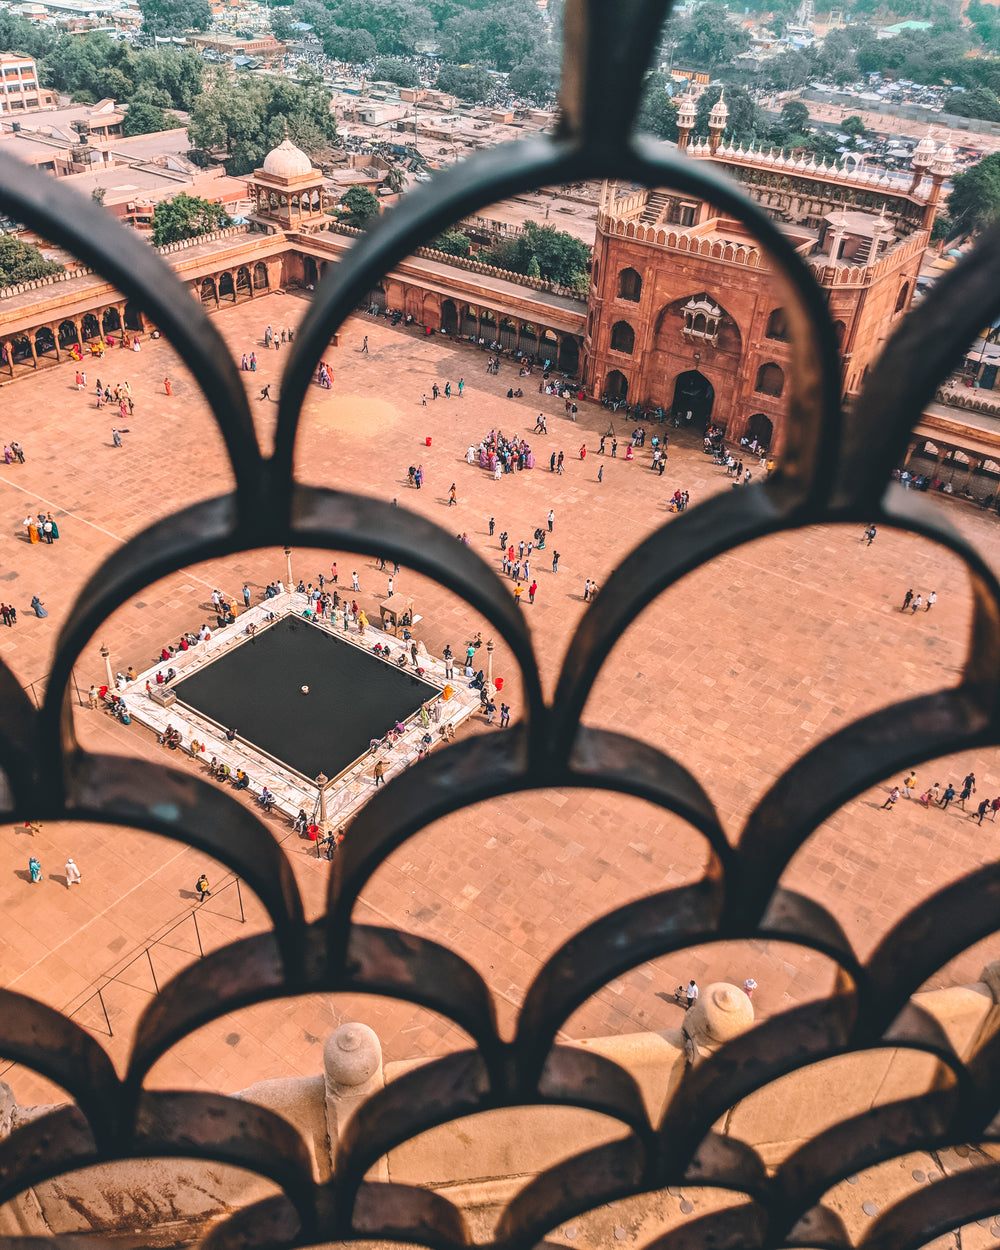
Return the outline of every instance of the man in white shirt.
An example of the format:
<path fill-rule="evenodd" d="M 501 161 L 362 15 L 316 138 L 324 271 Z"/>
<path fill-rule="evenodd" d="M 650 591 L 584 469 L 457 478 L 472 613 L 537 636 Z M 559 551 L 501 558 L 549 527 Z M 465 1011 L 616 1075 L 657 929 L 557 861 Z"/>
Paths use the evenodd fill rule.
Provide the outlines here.
<path fill-rule="evenodd" d="M 696 1004 L 699 994 L 699 990 L 696 982 L 692 979 L 688 984 L 686 991 L 686 999 L 687 1009 L 689 1010 Z"/>

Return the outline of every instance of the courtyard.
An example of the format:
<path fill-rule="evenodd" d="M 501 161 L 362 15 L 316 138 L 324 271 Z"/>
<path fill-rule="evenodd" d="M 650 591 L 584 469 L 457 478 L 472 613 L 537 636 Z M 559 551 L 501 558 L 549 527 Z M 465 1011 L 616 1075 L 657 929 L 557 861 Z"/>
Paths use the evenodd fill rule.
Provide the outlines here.
<path fill-rule="evenodd" d="M 641 738 L 669 752 L 697 774 L 734 840 L 753 805 L 798 754 L 852 720 L 887 703 L 955 683 L 968 645 L 971 601 L 964 567 L 950 554 L 913 535 L 882 529 L 870 548 L 853 528 L 819 527 L 755 542 L 690 575 L 638 616 L 620 638 L 590 698 L 584 720 Z M 499 572 L 500 547 L 488 519 L 516 545 L 555 512 L 553 535 L 532 568 L 537 600 L 524 605 L 548 696 L 583 612 L 585 580 L 602 585 L 625 554 L 668 517 L 673 491 L 689 490 L 692 506 L 732 485 L 691 434 L 672 432 L 664 477 L 650 471 L 651 445 L 623 460 L 632 425 L 618 421 L 619 458 L 595 455 L 610 414 L 584 403 L 574 425 L 561 402 L 526 387 L 524 399 L 505 398 L 518 376 L 511 364 L 488 376 L 485 355 L 463 344 L 355 316 L 330 351 L 333 390 L 309 388 L 295 458 L 301 481 L 393 499 L 469 542 Z M 0 656 L 35 698 L 42 696 L 58 630 L 86 579 L 123 541 L 174 510 L 232 487 L 222 443 L 197 388 L 164 340 L 89 363 L 87 391 L 77 391 L 70 362 L 4 386 L 4 439 L 21 441 L 27 463 L 0 467 L 0 507 L 6 540 L 0 559 L 0 598 L 18 608 L 17 627 L 0 630 Z M 705 841 L 679 818 L 634 799 L 581 789 L 514 794 L 453 815 L 419 833 L 382 865 L 364 891 L 357 919 L 399 926 L 457 948 L 487 979 L 506 1029 L 543 961 L 588 920 L 649 891 L 696 880 L 705 866 Z M 132 1029 L 156 986 L 209 949 L 266 926 L 258 901 L 205 855 L 138 830 L 46 824 L 38 834 L 9 825 L 0 829 L 3 983 L 75 1015 L 122 1064 Z M 919 899 L 994 857 L 990 818 L 980 830 L 956 804 L 944 812 L 904 800 L 883 811 L 887 785 L 860 797 L 825 823 L 793 860 L 782 881 L 828 906 L 863 957 Z M 353 1017 L 377 1029 L 388 1059 L 441 1053 L 465 1042 L 454 1025 L 409 1004 L 338 996 L 265 1004 L 215 1022 L 177 1045 L 153 1070 L 153 1084 L 234 1090 L 269 1077 L 320 1071 L 323 1039 L 334 1025 Z M 605 987 L 574 1014 L 566 1035 L 578 1037 L 673 1027 L 681 1017 L 672 993 L 679 982 L 757 979 L 756 1010 L 765 1016 L 831 989 L 835 967 L 820 955 L 789 943 L 723 943 L 641 966 Z M 104 680 L 103 643 L 116 670 L 148 668 L 163 647 L 210 619 L 212 589 L 236 595 L 246 582 L 256 603 L 268 583 L 287 574 L 282 551 L 251 551 L 175 573 L 150 587 L 107 620 L 76 666 L 79 691 Z M 214 316 L 234 355 L 257 350 L 258 372 L 244 374 L 260 442 L 269 449 L 285 350 L 263 351 L 264 328 L 297 325 L 307 297 L 290 292 L 257 298 Z M 415 600 L 421 642 L 437 657 L 449 643 L 457 655 L 486 623 L 449 592 L 403 568 L 394 588 Z M 203 773 L 202 765 L 159 747 L 150 732 L 87 708 L 85 696 L 74 709 L 82 745 Z M 547 414 L 548 436 L 530 436 L 539 466 L 498 480 L 465 462 L 466 449 L 492 428 L 530 432 L 540 410 Z M 293 576 L 313 583 L 337 561 L 343 594 L 358 571 L 361 607 L 376 617 L 392 570 L 351 552 L 292 552 Z M 330 865 L 278 815 L 263 818 L 292 861 L 310 918 L 322 912 Z M 1000 759 L 987 751 L 918 767 L 918 790 L 976 773 L 979 799 L 1000 794 Z M 954 501 L 939 503 L 997 570 L 1000 566 L 998 519 Z M 118 411 L 95 409 L 93 387 L 96 378 L 130 382 L 136 405 L 119 449 L 111 438 Z M 986 942 L 937 972 L 929 987 L 973 980 L 996 948 Z M 44 1080 L 18 1066 L 0 1073 L 23 1103 L 60 1098 Z M 27 543 L 24 517 L 51 511 L 61 535 L 53 545 Z M 493 662 L 517 721 L 520 682 L 501 643 Z M 932 612 L 899 612 L 909 588 L 938 595 Z M 72 892 L 62 874 L 67 855 L 82 869 L 82 886 Z M 37 892 L 27 882 L 28 855 L 38 855 L 45 875 Z M 196 909 L 195 880 L 205 870 L 214 895 Z M 504 732 L 476 715 L 459 734 Z M 563 476 L 547 470 L 553 449 L 567 456 Z M 408 486 L 407 468 L 421 464 L 425 488 Z M 36 594 L 50 614 L 39 620 L 28 609 Z M 432 386 L 448 381 L 454 394 L 432 400 Z"/>

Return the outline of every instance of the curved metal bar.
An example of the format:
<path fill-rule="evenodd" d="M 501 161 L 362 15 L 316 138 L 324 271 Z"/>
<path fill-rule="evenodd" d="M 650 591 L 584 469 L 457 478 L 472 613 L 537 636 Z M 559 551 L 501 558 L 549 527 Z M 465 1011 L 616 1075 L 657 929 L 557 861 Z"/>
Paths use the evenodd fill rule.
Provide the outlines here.
<path fill-rule="evenodd" d="M 642 1250 L 710 1250 L 757 1250 L 765 1244 L 766 1218 L 762 1209 L 754 1204 L 741 1204 L 694 1218 L 647 1243 Z M 816 1250 L 823 1250 L 819 1242 Z"/>
<path fill-rule="evenodd" d="M 6 663 L 0 658 L 0 766 L 8 778 L 13 808 L 17 811 L 30 805 L 34 767 L 31 751 L 36 721 L 36 712 L 28 696 Z"/>
<path fill-rule="evenodd" d="M 305 1231 L 316 1228 L 316 1191 L 312 1176 L 312 1161 L 304 1140 L 290 1122 L 270 1109 L 252 1102 L 210 1092 L 192 1091 L 144 1091 L 139 1101 L 131 1157 L 194 1157 L 242 1168 L 272 1180 L 285 1193 L 296 1208 Z"/>
<path fill-rule="evenodd" d="M 292 977 L 298 961 L 303 907 L 291 864 L 266 826 L 230 794 L 201 778 L 142 760 L 119 756 L 78 753 L 70 763 L 69 793 L 65 813 L 70 819 L 95 821 L 142 829 L 197 847 L 236 873 L 254 890 L 274 924 L 277 943 Z"/>
<path fill-rule="evenodd" d="M 457 1250 L 472 1243 L 462 1211 L 442 1195 L 414 1186 L 384 1182 L 379 1184 L 363 1183 L 357 1192 L 351 1217 L 351 1235 L 353 1239 L 377 1241 L 413 1241 L 432 1250 Z"/>
<path fill-rule="evenodd" d="M 564 1221 L 611 1202 L 644 1192 L 652 1187 L 645 1182 L 649 1159 L 639 1140 L 631 1135 L 570 1157 L 548 1169 L 522 1187 L 506 1206 L 496 1225 L 493 1244 L 500 1250 L 531 1250 L 542 1243 L 547 1233 Z"/>
<path fill-rule="evenodd" d="M 282 1193 L 250 1204 L 236 1211 L 227 1218 L 214 1224 L 200 1242 L 199 1250 L 273 1250 L 277 1247 L 292 1247 L 298 1245 L 302 1229 L 298 1213 L 286 1195 Z"/>
<path fill-rule="evenodd" d="M 874 1028 L 885 1027 L 932 974 L 954 957 L 996 931 L 1000 924 L 998 909 L 1000 905 L 1000 863 L 986 865 L 926 898 L 898 922 L 883 939 L 867 961 L 867 971 L 874 1001 L 867 1005 Z"/>
<path fill-rule="evenodd" d="M 856 1250 L 920 1250 L 938 1238 L 977 1219 L 996 1215 L 1000 1208 L 1000 1164 L 993 1163 L 948 1176 L 898 1201 L 877 1219 Z"/>
<path fill-rule="evenodd" d="M 876 504 L 894 467 L 902 460 L 915 416 L 933 396 L 935 388 L 982 329 L 1000 313 L 1000 225 L 993 225 L 956 267 L 939 278 L 925 299 L 909 312 L 888 342 L 845 423 L 839 470 L 838 501 Z"/>
<path fill-rule="evenodd" d="M 732 903 L 749 925 L 761 914 L 787 865 L 822 822 L 848 802 L 897 769 L 947 753 L 987 743 L 989 722 L 979 690 L 963 686 L 906 701 L 877 711 L 823 739 L 782 774 L 750 814 L 739 842 L 740 890 Z M 831 762 L 836 759 L 837 767 L 831 773 Z"/>
<path fill-rule="evenodd" d="M 334 1170 L 343 1193 L 353 1193 L 373 1164 L 395 1147 L 435 1127 L 487 1111 L 519 1105 L 563 1105 L 607 1116 L 649 1138 L 649 1127 L 642 1096 L 633 1078 L 622 1068 L 601 1057 L 584 1052 L 585 1058 L 560 1055 L 560 1048 L 553 1049 L 546 1093 L 532 1088 L 519 1089 L 516 1074 L 511 1073 L 504 1089 L 492 1089 L 483 1057 L 476 1051 L 455 1052 L 409 1071 L 366 1100 L 353 1114 L 339 1143 Z M 598 1073 L 603 1084 L 593 1082 Z"/>
<path fill-rule="evenodd" d="M 629 740 L 602 730 L 582 731 L 579 745 L 568 767 L 535 754 L 525 726 L 518 726 L 498 739 L 473 738 L 432 753 L 417 769 L 399 775 L 360 811 L 353 824 L 353 835 L 334 864 L 327 911 L 333 944 L 344 945 L 352 909 L 363 886 L 391 851 L 460 805 L 466 807 L 496 796 L 552 786 L 595 787 L 629 794 L 670 809 L 703 833 L 712 851 L 711 862 L 731 855 L 711 802 L 691 773 L 653 748 L 635 742 L 629 755 Z M 603 770 L 600 752 L 606 748 Z"/>
<path fill-rule="evenodd" d="M 206 398 L 224 440 L 236 481 L 236 492 L 241 518 L 249 521 L 262 480 L 263 463 L 243 384 L 223 338 L 169 267 L 137 233 L 125 230 L 99 205 L 11 155 L 0 153 L 0 205 L 16 220 L 31 222 L 42 237 L 60 245 L 108 279 L 119 291 L 139 304 L 182 356 Z"/>
<path fill-rule="evenodd" d="M 97 1143 L 89 1123 L 79 1107 L 66 1105 L 58 1108 L 20 1126 L 0 1140 L 0 1206 L 33 1187 L 55 1177 L 92 1166 L 107 1157 Z"/>
<path fill-rule="evenodd" d="M 349 949 L 344 960 L 328 960 L 325 931 L 319 924 L 306 927 L 296 945 L 302 949 L 294 967 L 283 959 L 278 933 L 269 931 L 222 947 L 181 971 L 166 984 L 139 1019 L 125 1082 L 132 1098 L 137 1098 L 143 1080 L 156 1061 L 176 1043 L 203 1025 L 239 1009 L 294 993 L 360 993 L 392 997 L 411 1002 L 450 1019 L 474 1039 L 491 1073 L 501 1071 L 503 1046 L 497 1033 L 492 997 L 481 977 L 459 955 L 434 942 L 393 929 L 359 925 L 352 928 Z"/>
<path fill-rule="evenodd" d="M 524 612 L 517 608 L 507 588 L 486 561 L 439 526 L 414 513 L 364 496 L 305 486 L 295 486 L 291 538 L 299 545 L 357 551 L 364 554 L 394 556 L 409 570 L 425 575 L 458 595 L 497 628 L 520 667 L 527 719 L 540 726 L 544 710 L 539 673 Z"/>
<path fill-rule="evenodd" d="M 716 872 L 695 884 L 658 893 L 627 904 L 603 916 L 574 935 L 547 960 L 527 990 L 519 1015 L 515 1044 L 523 1080 L 530 1080 L 543 1066 L 547 1050 L 564 1022 L 584 1001 L 617 976 L 630 969 L 673 950 L 696 946 L 718 939 L 722 904 L 722 886 Z"/>
<path fill-rule="evenodd" d="M 71 1095 L 86 1118 L 95 1142 L 105 1147 L 118 1130 L 115 1115 L 118 1102 L 119 1082 L 112 1062 L 104 1050 L 86 1031 L 52 1007 L 12 990 L 0 989 L 0 1056 L 29 1066 L 62 1087 Z"/>
<path fill-rule="evenodd" d="M 758 1201 L 770 1193 L 772 1184 L 762 1159 L 755 1149 L 739 1139 L 711 1131 L 700 1143 L 692 1159 L 683 1181 L 684 1186 L 720 1188 L 743 1193 Z"/>
<path fill-rule="evenodd" d="M 373 224 L 321 283 L 298 334 L 283 378 L 273 461 L 276 484 L 292 481 L 294 445 L 301 407 L 310 379 L 333 334 L 377 279 L 412 251 L 415 242 L 433 236 L 482 205 L 539 185 L 607 177 L 633 180 L 649 186 L 666 185 L 703 197 L 747 224 L 778 267 L 791 297 L 788 310 L 796 343 L 802 347 L 793 360 L 791 410 L 803 419 L 791 422 L 780 482 L 776 478 L 770 493 L 820 502 L 832 487 L 832 469 L 826 462 L 835 451 L 839 429 L 839 365 L 832 327 L 818 286 L 789 240 L 762 210 L 747 199 L 727 176 L 703 162 L 695 162 L 661 144 L 640 137 L 596 151 L 551 139 L 534 139 L 489 149 L 435 176 L 432 185 L 412 192 L 396 207 Z"/>
<path fill-rule="evenodd" d="M 956 1088 L 951 1088 L 871 1108 L 818 1134 L 784 1160 L 775 1173 L 773 1193 L 768 1207 L 776 1240 L 787 1234 L 830 1189 L 848 1176 L 915 1150 L 934 1150 L 964 1138 L 956 1135 L 956 1112 L 960 1106 Z"/>

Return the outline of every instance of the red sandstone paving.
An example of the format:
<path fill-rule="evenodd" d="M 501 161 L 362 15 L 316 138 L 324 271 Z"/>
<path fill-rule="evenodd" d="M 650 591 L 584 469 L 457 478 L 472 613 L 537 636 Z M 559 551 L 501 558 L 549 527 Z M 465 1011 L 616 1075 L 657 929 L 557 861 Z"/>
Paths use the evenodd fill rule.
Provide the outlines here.
<path fill-rule="evenodd" d="M 687 577 L 638 616 L 619 639 L 587 702 L 586 721 L 633 734 L 673 754 L 705 784 L 733 840 L 753 804 L 797 754 L 844 724 L 891 701 L 956 682 L 968 639 L 971 599 L 961 562 L 920 538 L 883 529 L 871 550 L 858 543 L 858 530 L 826 526 L 751 543 Z M 674 436 L 665 478 L 649 473 L 649 448 L 633 464 L 607 459 L 601 486 L 594 453 L 608 414 L 586 405 L 574 427 L 551 397 L 503 398 L 515 372 L 488 379 L 483 354 L 443 340 L 355 318 L 334 350 L 335 389 L 308 391 L 296 456 L 301 480 L 391 498 L 471 541 L 496 568 L 486 520 L 526 538 L 554 506 L 559 576 L 544 557 L 535 565 L 540 590 L 529 616 L 547 692 L 581 614 L 584 578 L 604 583 L 626 551 L 669 516 L 664 505 L 676 486 L 689 489 L 695 504 L 730 484 L 689 437 Z M 362 894 L 357 919 L 400 926 L 456 947 L 488 980 L 503 1032 L 511 1034 L 521 999 L 543 961 L 583 924 L 633 898 L 698 879 L 707 854 L 700 835 L 647 803 L 591 791 L 515 794 L 435 822 L 382 864 Z M 18 628 L 0 634 L 0 653 L 24 685 L 45 680 L 57 632 L 87 577 L 129 537 L 161 516 L 232 486 L 220 439 L 194 384 L 163 341 L 101 361 L 101 379 L 129 378 L 137 403 L 124 450 L 110 446 L 117 415 L 75 391 L 71 366 L 50 367 L 4 388 L 6 438 L 20 438 L 29 463 L 0 470 L 0 520 L 9 539 L 0 552 L 0 598 L 13 598 L 21 611 Z M 19 827 L 0 829 L 1 969 L 5 984 L 77 1014 L 123 1067 L 135 1022 L 159 984 L 208 950 L 266 928 L 267 917 L 249 889 L 242 888 L 243 923 L 231 874 L 199 853 L 151 834 L 96 825 L 47 824 L 35 842 Z M 917 900 L 993 857 L 993 826 L 980 830 L 960 811 L 927 811 L 903 799 L 892 812 L 880 811 L 885 788 L 875 788 L 826 821 L 792 859 L 782 883 L 827 905 L 863 956 Z M 156 1065 L 150 1083 L 236 1089 L 268 1076 L 319 1071 L 323 1038 L 342 1019 L 361 1018 L 377 1028 L 389 1059 L 445 1051 L 467 1041 L 458 1028 L 421 1009 L 379 998 L 307 996 L 232 1013 L 187 1037 Z M 673 1027 L 681 1017 L 669 994 L 680 981 L 757 978 L 756 1007 L 767 1014 L 830 989 L 834 965 L 795 944 L 750 941 L 706 946 L 639 967 L 617 978 L 572 1015 L 567 1036 Z M 98 645 L 107 640 L 116 668 L 149 663 L 163 644 L 204 620 L 211 586 L 259 588 L 285 571 L 280 552 L 252 552 L 177 572 L 115 611 L 79 658 L 80 688 L 103 677 Z M 552 446 L 567 453 L 566 475 L 559 479 L 543 468 L 496 482 L 464 463 L 464 449 L 492 426 L 529 430 L 541 408 L 553 433 L 534 442 L 542 461 Z M 429 649 L 462 643 L 484 624 L 449 592 L 403 570 L 396 585 L 415 595 Z M 265 324 L 289 324 L 303 316 L 306 300 L 290 293 L 243 304 L 214 318 L 236 355 L 254 345 Z M 162 760 L 150 735 L 84 709 L 76 712 L 77 733 L 87 749 Z M 290 858 L 310 917 L 323 911 L 328 867 L 281 820 L 268 822 Z M 1000 759 L 984 752 L 919 767 L 919 782 L 958 780 L 973 766 L 983 794 L 1000 793 Z M 259 438 L 269 448 L 277 408 L 253 398 L 289 358 L 256 345 L 262 368 L 246 378 Z M 1000 568 L 997 520 L 950 501 L 948 518 Z M 20 521 L 42 505 L 56 514 L 63 537 L 52 548 L 24 543 Z M 996 948 L 987 940 L 950 963 L 929 984 L 973 979 Z M 370 558 L 335 552 L 342 572 L 360 568 L 364 603 L 374 608 L 386 585 Z M 60 1096 L 43 1080 L 19 1067 L 4 1075 L 25 1102 Z M 908 586 L 940 595 L 933 613 L 902 616 L 897 606 Z M 420 402 L 422 392 L 465 376 L 465 398 Z M 204 867 L 216 891 L 193 920 L 192 883 Z M 518 713 L 517 675 L 502 644 L 495 662 Z M 295 552 L 294 571 L 310 580 L 333 557 Z M 36 891 L 23 880 L 30 852 L 38 851 L 47 877 Z M 68 853 L 83 869 L 83 887 L 68 891 L 60 878 Z M 423 492 L 406 488 L 406 467 L 419 461 L 428 477 Z M 27 615 L 33 592 L 51 609 L 44 622 Z M 114 1036 L 109 1039 L 95 989 L 103 987 Z M 458 483 L 459 509 L 445 507 L 450 481 Z M 367 332 L 372 355 L 358 351 Z"/>

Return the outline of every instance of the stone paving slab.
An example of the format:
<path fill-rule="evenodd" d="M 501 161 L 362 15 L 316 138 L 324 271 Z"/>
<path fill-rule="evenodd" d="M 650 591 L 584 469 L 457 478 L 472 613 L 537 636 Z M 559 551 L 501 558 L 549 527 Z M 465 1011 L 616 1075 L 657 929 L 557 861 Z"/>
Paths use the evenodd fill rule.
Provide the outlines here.
<path fill-rule="evenodd" d="M 971 602 L 967 575 L 956 557 L 916 536 L 883 529 L 870 549 L 852 527 L 824 526 L 750 543 L 684 578 L 635 618 L 618 641 L 588 699 L 586 721 L 634 735 L 672 753 L 705 784 L 733 840 L 754 803 L 802 750 L 880 705 L 957 682 L 968 644 Z M 563 655 L 584 613 L 584 579 L 603 584 L 629 549 L 671 516 L 666 505 L 675 488 L 689 489 L 694 505 L 731 484 L 690 435 L 672 433 L 666 475 L 649 472 L 649 446 L 631 463 L 594 455 L 610 414 L 585 404 L 575 425 L 565 418 L 563 401 L 529 391 L 521 401 L 504 398 L 517 373 L 485 374 L 485 356 L 465 345 L 358 317 L 330 350 L 335 389 L 308 391 L 295 459 L 302 480 L 392 499 L 469 542 L 499 572 L 499 548 L 486 523 L 526 540 L 553 507 L 559 574 L 547 558 L 532 563 L 540 591 L 528 615 L 546 692 L 552 695 Z M 194 384 L 163 341 L 101 361 L 101 380 L 129 378 L 137 405 L 121 450 L 109 435 L 118 413 L 95 410 L 92 392 L 77 393 L 70 364 L 6 389 L 4 438 L 23 442 L 28 463 L 0 468 L 0 597 L 19 606 L 18 627 L 0 631 L 0 654 L 24 685 L 42 691 L 58 632 L 86 579 L 132 535 L 170 511 L 232 488 L 222 443 Z M 582 925 L 630 899 L 698 879 L 707 857 L 702 838 L 676 817 L 636 800 L 583 790 L 511 794 L 437 822 L 400 847 L 376 872 L 356 909 L 359 921 L 397 925 L 453 946 L 486 977 L 505 1032 L 541 963 Z M 259 931 L 267 921 L 249 889 L 242 888 L 243 922 L 231 875 L 198 852 L 139 830 L 47 824 L 34 839 L 21 827 L 0 828 L 0 901 L 8 922 L 0 934 L 0 970 L 5 984 L 80 1015 L 122 1067 L 138 1013 L 149 1003 L 148 946 L 158 980 L 220 944 Z M 882 785 L 829 818 L 792 859 L 782 881 L 827 905 L 862 955 L 920 898 L 995 857 L 992 822 L 978 829 L 961 810 L 928 810 L 905 800 L 886 812 Z M 150 1083 L 238 1089 L 268 1075 L 320 1071 L 322 1039 L 336 1023 L 353 1016 L 377 1028 L 389 1059 L 444 1051 L 466 1042 L 459 1029 L 426 1011 L 382 999 L 313 996 L 234 1012 L 180 1043 L 155 1067 Z M 675 1026 L 681 1016 L 671 992 L 682 981 L 757 978 L 756 1008 L 765 1015 L 830 989 L 834 969 L 828 959 L 792 944 L 753 941 L 698 948 L 625 973 L 583 1005 L 566 1025 L 573 1036 Z M 182 570 L 148 587 L 113 613 L 79 658 L 76 679 L 81 690 L 104 678 L 99 646 L 107 643 L 115 669 L 150 666 L 162 646 L 208 619 L 213 585 L 235 595 L 245 579 L 256 594 L 286 570 L 281 551 L 251 551 Z M 260 444 L 271 447 L 276 406 L 255 397 L 267 381 L 275 392 L 289 350 L 262 351 L 263 325 L 294 325 L 306 311 L 306 298 L 289 292 L 224 311 L 215 318 L 236 356 L 256 346 L 260 371 L 245 376 Z M 564 476 L 539 468 L 497 481 L 465 463 L 465 449 L 493 426 L 528 431 L 544 410 L 551 434 L 534 440 L 541 465 L 552 448 L 567 453 Z M 488 624 L 448 591 L 402 569 L 395 588 L 414 597 L 428 651 L 460 647 Z M 83 746 L 198 771 L 201 765 L 158 747 L 148 732 L 77 705 L 73 716 Z M 292 552 L 294 574 L 312 582 L 337 559 L 342 584 L 357 567 L 369 618 L 387 591 L 374 560 L 344 552 Z M 267 823 L 291 859 L 309 917 L 323 911 L 329 867 L 276 816 Z M 919 785 L 977 774 L 981 795 L 1000 794 L 1000 758 L 992 750 L 918 767 Z M 997 518 L 941 500 L 949 519 L 1000 569 Z M 987 941 L 953 961 L 927 984 L 974 979 L 996 945 Z M 29 509 L 54 512 L 62 536 L 53 546 L 27 544 L 21 522 Z M 60 1096 L 39 1078 L 19 1067 L 3 1075 L 25 1102 Z M 519 681 L 506 648 L 498 641 L 494 665 L 519 716 Z M 932 613 L 900 614 L 898 606 L 907 587 L 939 593 Z M 466 380 L 464 397 L 431 401 L 431 385 Z M 60 879 L 67 854 L 80 864 L 84 882 L 74 891 Z M 214 897 L 196 908 L 193 883 L 206 870 Z M 24 879 L 32 850 L 47 874 L 37 889 Z M 426 489 L 406 486 L 410 463 L 424 465 Z M 502 732 L 475 715 L 459 734 Z M 37 592 L 51 613 L 39 621 L 27 609 Z M 114 1037 L 105 1034 L 98 988 L 108 1007 Z M 617 423 L 622 454 L 630 427 Z M 459 506 L 446 506 L 452 480 Z"/>

